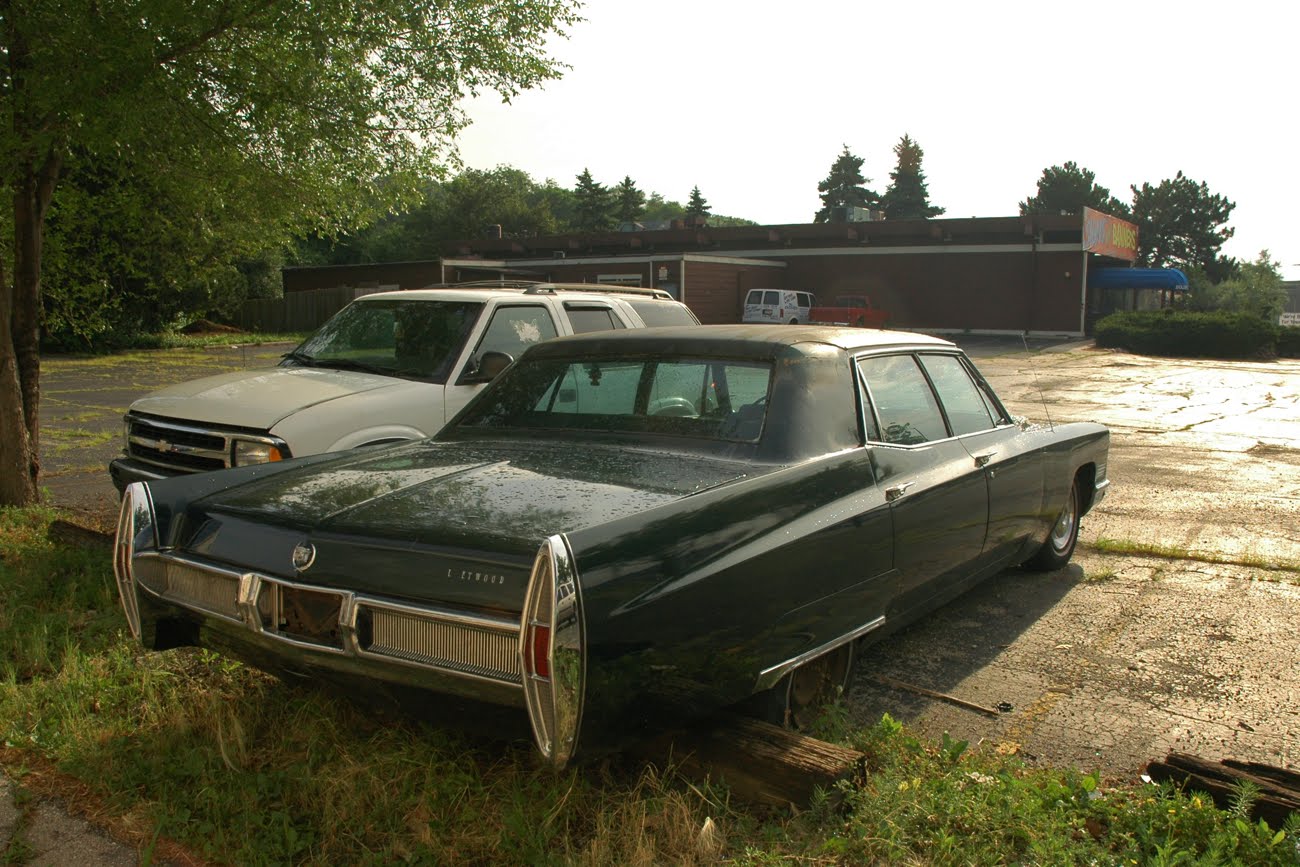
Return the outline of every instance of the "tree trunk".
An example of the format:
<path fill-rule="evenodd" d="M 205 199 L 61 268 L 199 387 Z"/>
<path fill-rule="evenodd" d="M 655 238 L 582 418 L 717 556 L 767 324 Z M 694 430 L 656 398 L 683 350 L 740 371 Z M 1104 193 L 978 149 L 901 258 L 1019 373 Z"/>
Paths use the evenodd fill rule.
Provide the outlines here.
<path fill-rule="evenodd" d="M 12 338 L 12 312 L 14 308 L 15 285 L 6 279 L 0 263 L 0 411 L 0 506 L 29 504 L 36 501 L 37 493 L 35 480 L 30 471 L 32 456 L 25 417 L 18 365 Z"/>
<path fill-rule="evenodd" d="M 38 499 L 40 374 L 39 331 L 42 312 L 40 279 L 43 236 L 48 209 L 62 166 L 62 148 L 58 136 L 48 134 L 45 120 L 37 117 L 26 99 L 29 51 L 24 34 L 10 23 L 7 34 L 12 124 L 19 141 L 11 183 L 14 230 L 13 284 L 0 280 L 4 311 L 0 311 L 0 505 L 30 505 Z"/>

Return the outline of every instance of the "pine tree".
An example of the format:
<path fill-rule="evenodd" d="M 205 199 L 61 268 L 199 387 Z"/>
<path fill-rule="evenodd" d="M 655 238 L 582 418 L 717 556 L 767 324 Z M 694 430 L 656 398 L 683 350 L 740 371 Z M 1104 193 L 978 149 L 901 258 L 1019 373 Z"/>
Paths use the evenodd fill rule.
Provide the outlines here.
<path fill-rule="evenodd" d="M 1130 212 L 1128 206 L 1116 199 L 1108 189 L 1095 183 L 1095 173 L 1068 160 L 1062 165 L 1045 168 L 1038 182 L 1036 195 L 1019 203 L 1020 215 L 1049 214 L 1080 214 L 1084 206 L 1115 216 L 1127 217 Z"/>
<path fill-rule="evenodd" d="M 686 213 L 687 217 L 703 218 L 709 216 L 710 213 L 708 201 L 704 199 L 698 186 L 694 186 L 692 190 L 687 204 Z"/>
<path fill-rule="evenodd" d="M 927 219 L 943 214 L 945 209 L 930 204 L 925 176 L 920 167 L 924 154 L 921 147 L 905 133 L 893 149 L 897 159 L 897 167 L 890 173 L 891 183 L 881 200 L 881 206 L 887 219 L 895 220 L 918 219 Z"/>
<path fill-rule="evenodd" d="M 1235 230 L 1227 224 L 1236 204 L 1221 195 L 1211 193 L 1205 182 L 1197 182 L 1178 171 L 1174 178 L 1162 180 L 1156 187 L 1146 182 L 1140 187 L 1132 186 L 1133 198 L 1132 219 L 1138 226 L 1139 264 L 1150 267 L 1171 267 L 1202 270 L 1212 281 L 1218 282 L 1234 275 L 1238 267 L 1236 260 L 1220 255 L 1223 244 L 1233 236 Z"/>
<path fill-rule="evenodd" d="M 871 180 L 862 175 L 861 170 L 864 159 L 852 154 L 845 144 L 843 151 L 831 166 L 830 173 L 818 186 L 823 206 L 815 216 L 815 222 L 829 222 L 834 209 L 848 207 L 874 208 L 879 206 L 879 195 L 864 185 Z"/>
<path fill-rule="evenodd" d="M 621 223 L 634 223 L 641 219 L 645 212 L 646 196 L 641 190 L 637 188 L 630 176 L 626 176 L 614 190 L 616 202 L 616 213 L 617 221 Z"/>
<path fill-rule="evenodd" d="M 593 179 L 588 169 L 584 168 L 583 172 L 576 177 L 577 182 L 574 192 L 575 204 L 574 227 L 578 232 L 591 232 L 607 230 L 612 227 L 612 204 L 610 190 Z"/>

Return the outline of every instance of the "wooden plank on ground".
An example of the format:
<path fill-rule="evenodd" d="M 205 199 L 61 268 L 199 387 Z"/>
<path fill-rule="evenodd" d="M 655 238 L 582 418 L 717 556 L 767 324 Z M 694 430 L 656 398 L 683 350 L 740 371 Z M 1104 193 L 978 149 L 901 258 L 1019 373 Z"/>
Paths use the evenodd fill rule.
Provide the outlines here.
<path fill-rule="evenodd" d="M 865 754 L 744 716 L 728 714 L 711 718 L 701 725 L 669 733 L 637 748 L 636 754 L 642 758 L 670 764 L 687 778 L 719 780 L 726 783 L 736 797 L 749 802 L 784 807 L 792 805 L 802 809 L 809 804 L 816 788 L 830 789 L 838 780 L 859 778 L 865 771 Z"/>
<path fill-rule="evenodd" d="M 111 549 L 114 540 L 111 534 L 92 529 L 61 519 L 57 519 L 48 526 L 47 536 L 52 540 L 80 547 L 93 548 Z"/>
<path fill-rule="evenodd" d="M 1260 792 L 1251 809 L 1251 819 L 1264 819 L 1272 828 L 1280 828 L 1291 813 L 1300 813 L 1300 788 L 1290 785 L 1298 775 L 1291 770 L 1254 763 L 1245 763 L 1233 760 L 1214 762 L 1186 754 L 1172 753 L 1163 761 L 1153 761 L 1147 765 L 1147 774 L 1155 781 L 1168 781 L 1209 794 L 1219 808 L 1230 808 L 1242 781 L 1248 781 L 1259 787 Z"/>

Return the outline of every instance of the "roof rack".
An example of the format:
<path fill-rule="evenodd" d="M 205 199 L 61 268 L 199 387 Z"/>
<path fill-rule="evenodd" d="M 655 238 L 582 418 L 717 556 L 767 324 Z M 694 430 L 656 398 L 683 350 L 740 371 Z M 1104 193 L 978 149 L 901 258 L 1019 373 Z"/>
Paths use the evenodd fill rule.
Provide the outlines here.
<path fill-rule="evenodd" d="M 431 289 L 445 288 L 454 289 L 511 289 L 522 290 L 524 294 L 554 294 L 558 291 L 637 295 L 650 298 L 674 300 L 671 294 L 661 289 L 645 287 L 594 283 L 560 283 L 546 281 L 501 279 L 503 280 L 483 280 L 454 283 L 437 283 L 422 288 Z"/>

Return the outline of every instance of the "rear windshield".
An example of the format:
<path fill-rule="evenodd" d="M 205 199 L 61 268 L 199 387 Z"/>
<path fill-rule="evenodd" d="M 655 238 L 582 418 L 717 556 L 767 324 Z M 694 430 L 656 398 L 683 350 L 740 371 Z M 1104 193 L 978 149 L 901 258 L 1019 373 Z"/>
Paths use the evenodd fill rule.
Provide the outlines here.
<path fill-rule="evenodd" d="M 770 363 L 695 358 L 603 358 L 523 360 L 508 370 L 457 421 L 455 429 L 577 430 L 596 433 L 615 432 L 644 432 L 729 441 L 756 441 L 762 436 L 772 372 Z"/>
<path fill-rule="evenodd" d="M 380 301 L 357 301 L 344 308 L 286 357 L 285 365 L 354 369 L 386 375 L 407 377 L 444 383 L 483 309 L 482 302 L 388 299 Z"/>
<path fill-rule="evenodd" d="M 647 327 L 686 325 L 692 325 L 699 324 L 693 313 L 684 305 L 664 300 L 636 299 L 625 299 L 642 319 Z"/>

